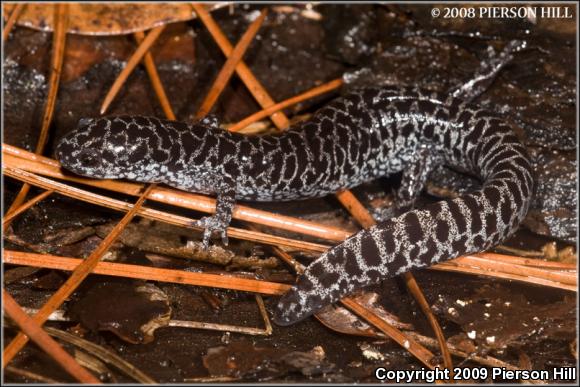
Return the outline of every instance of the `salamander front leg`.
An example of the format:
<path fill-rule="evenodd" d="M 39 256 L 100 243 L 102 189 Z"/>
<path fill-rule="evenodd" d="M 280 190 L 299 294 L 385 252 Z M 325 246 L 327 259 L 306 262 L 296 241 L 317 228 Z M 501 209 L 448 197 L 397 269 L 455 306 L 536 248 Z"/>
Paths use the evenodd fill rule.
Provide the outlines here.
<path fill-rule="evenodd" d="M 217 195 L 216 213 L 211 216 L 205 217 L 195 222 L 194 225 L 204 228 L 203 245 L 206 250 L 209 246 L 209 242 L 214 232 L 220 232 L 223 245 L 228 245 L 227 228 L 231 222 L 233 209 L 235 205 L 236 196 L 235 185 L 233 184 L 223 184 Z"/>

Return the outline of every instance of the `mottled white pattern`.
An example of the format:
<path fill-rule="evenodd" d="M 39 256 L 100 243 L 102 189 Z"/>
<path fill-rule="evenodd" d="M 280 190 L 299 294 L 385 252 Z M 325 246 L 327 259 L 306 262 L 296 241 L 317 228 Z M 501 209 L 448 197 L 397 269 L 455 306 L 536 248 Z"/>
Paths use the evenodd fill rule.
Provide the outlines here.
<path fill-rule="evenodd" d="M 383 176 L 403 171 L 402 185 L 398 194 L 398 215 L 369 229 L 358 233 L 331 249 L 310 265 L 294 287 L 281 298 L 275 312 L 275 321 L 282 325 L 294 323 L 355 290 L 412 269 L 492 247 L 513 232 L 526 214 L 533 188 L 531 168 L 526 152 L 507 124 L 493 114 L 453 98 L 409 88 L 386 87 L 364 89 L 336 100 L 320 110 L 308 121 L 294 126 L 282 135 L 253 137 L 230 133 L 221 129 L 215 118 L 207 118 L 191 125 L 154 118 L 126 116 L 81 120 L 79 128 L 63 138 L 57 147 L 57 156 L 65 168 L 83 175 L 100 178 L 126 178 L 143 182 L 162 182 L 184 190 L 217 195 L 217 213 L 198 222 L 207 229 L 203 242 L 208 243 L 211 232 L 218 231 L 226 239 L 225 231 L 236 199 L 271 201 L 323 196 Z M 430 171 L 440 164 L 461 168 L 480 176 L 484 184 L 481 190 L 420 209 L 410 210 Z"/>

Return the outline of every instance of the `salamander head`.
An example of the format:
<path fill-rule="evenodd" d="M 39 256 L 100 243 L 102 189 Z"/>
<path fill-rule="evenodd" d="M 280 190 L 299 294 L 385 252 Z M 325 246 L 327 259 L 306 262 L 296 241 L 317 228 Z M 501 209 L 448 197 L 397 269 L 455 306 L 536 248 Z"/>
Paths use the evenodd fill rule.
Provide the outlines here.
<path fill-rule="evenodd" d="M 56 150 L 56 157 L 64 168 L 80 175 L 96 178 L 107 178 L 116 179 L 125 178 L 142 181 L 155 181 L 161 169 L 171 158 L 171 139 L 167 139 L 167 144 L 163 143 L 167 136 L 160 127 L 155 118 L 119 116 L 90 119 L 80 119 L 77 128 L 63 137 L 58 144 Z"/>

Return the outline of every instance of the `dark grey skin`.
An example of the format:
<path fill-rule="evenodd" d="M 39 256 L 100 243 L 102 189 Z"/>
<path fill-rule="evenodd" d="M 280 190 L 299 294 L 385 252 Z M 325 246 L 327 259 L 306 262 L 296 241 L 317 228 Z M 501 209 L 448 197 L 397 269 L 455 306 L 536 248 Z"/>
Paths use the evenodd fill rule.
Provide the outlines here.
<path fill-rule="evenodd" d="M 212 232 L 217 231 L 224 235 L 236 200 L 279 201 L 323 196 L 383 176 L 402 171 L 403 177 L 397 200 L 401 214 L 355 234 L 323 254 L 308 267 L 295 286 L 280 298 L 273 320 L 282 326 L 295 323 L 353 291 L 415 268 L 487 249 L 503 240 L 516 229 L 528 210 L 533 190 L 532 168 L 525 150 L 508 125 L 496 116 L 458 99 L 410 88 L 382 87 L 356 91 L 332 102 L 320 110 L 308 121 L 297 124 L 281 135 L 252 137 L 226 132 L 210 119 L 189 125 L 160 119 L 128 116 L 102 118 L 81 122 L 80 127 L 63 138 L 57 148 L 57 157 L 65 168 L 82 175 L 98 178 L 123 178 L 143 182 L 160 182 L 189 191 L 217 195 L 217 213 L 198 222 L 207 229 L 204 238 L 207 244 Z M 481 179 L 483 188 L 451 200 L 444 200 L 421 209 L 412 209 L 414 200 L 421 191 L 431 170 L 438 165 L 446 165 L 468 171 Z"/>

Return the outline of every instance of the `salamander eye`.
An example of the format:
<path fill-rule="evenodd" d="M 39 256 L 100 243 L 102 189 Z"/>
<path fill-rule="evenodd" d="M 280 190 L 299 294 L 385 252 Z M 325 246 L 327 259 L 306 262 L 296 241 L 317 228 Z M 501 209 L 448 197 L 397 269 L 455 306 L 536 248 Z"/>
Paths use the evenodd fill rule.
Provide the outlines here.
<path fill-rule="evenodd" d="M 82 166 L 85 167 L 91 168 L 96 167 L 99 165 L 99 161 L 98 152 L 92 149 L 86 149 L 82 151 L 81 151 L 78 157 L 78 159 Z"/>

